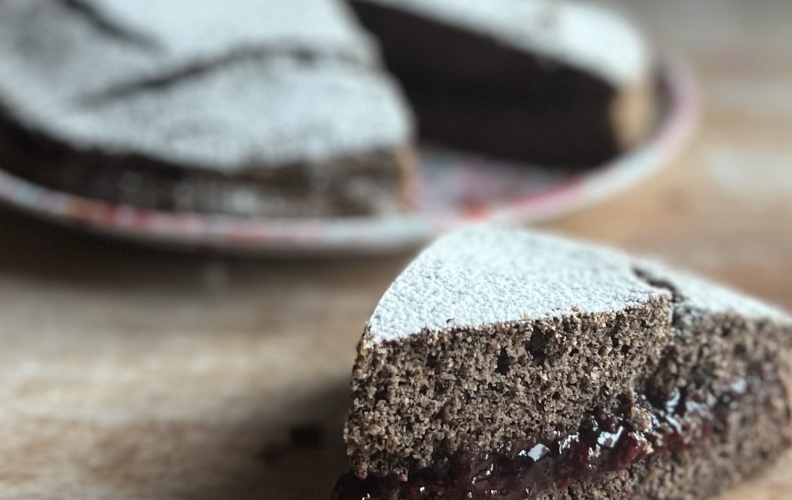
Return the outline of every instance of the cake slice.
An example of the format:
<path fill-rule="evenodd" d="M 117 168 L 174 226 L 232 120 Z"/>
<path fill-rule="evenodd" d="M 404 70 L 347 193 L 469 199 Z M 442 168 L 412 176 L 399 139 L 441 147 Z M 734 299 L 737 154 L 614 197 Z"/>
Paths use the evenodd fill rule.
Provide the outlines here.
<path fill-rule="evenodd" d="M 708 497 L 757 472 L 778 458 L 791 442 L 787 352 L 792 342 L 792 319 L 776 309 L 705 281 L 609 250 L 552 237 L 514 230 L 477 227 L 450 233 L 421 254 L 390 287 L 375 310 L 359 343 L 352 384 L 352 405 L 345 431 L 352 469 L 336 484 L 334 500 L 468 499 L 691 499 Z"/>
<path fill-rule="evenodd" d="M 408 209 L 413 128 L 411 114 L 398 86 L 379 68 L 377 47 L 358 26 L 345 4 L 332 0 L 206 0 L 198 3 L 185 0 L 8 0 L 0 3 L 0 156 L 5 170 L 46 187 L 101 200 L 153 209 L 243 216 L 308 217 L 393 214 Z"/>
<path fill-rule="evenodd" d="M 640 32 L 621 17 L 601 6 L 565 0 L 350 0 L 364 26 L 380 40 L 390 71 L 401 81 L 416 112 L 422 138 L 500 157 L 553 165 L 588 166 L 606 161 L 645 138 L 652 124 L 654 103 L 654 59 Z"/>

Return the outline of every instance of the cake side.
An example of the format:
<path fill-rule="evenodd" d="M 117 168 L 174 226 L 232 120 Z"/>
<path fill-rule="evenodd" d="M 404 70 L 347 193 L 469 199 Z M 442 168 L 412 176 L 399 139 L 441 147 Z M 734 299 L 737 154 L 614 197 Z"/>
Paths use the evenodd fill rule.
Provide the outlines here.
<path fill-rule="evenodd" d="M 577 9 L 563 4 L 540 7 L 541 2 L 471 2 L 464 0 L 441 2 L 386 0 L 361 0 L 352 2 L 361 23 L 380 40 L 387 67 L 401 82 L 416 113 L 421 136 L 430 141 L 513 160 L 552 165 L 581 166 L 601 164 L 645 139 L 652 128 L 656 101 L 653 72 L 648 65 L 638 65 L 632 75 L 614 79 L 571 61 L 569 56 L 580 48 L 571 46 L 553 55 L 518 40 L 555 39 L 554 31 L 563 29 L 567 9 Z M 588 33 L 608 30 L 607 25 L 597 26 L 601 21 L 595 16 L 575 28 L 576 37 L 585 39 Z M 591 44 L 582 43 L 584 50 L 590 50 Z M 556 40 L 551 46 L 559 48 Z"/>
<path fill-rule="evenodd" d="M 521 101 L 503 101 L 477 100 L 478 92 L 472 88 L 459 94 L 415 92 L 408 85 L 405 90 L 416 113 L 420 135 L 428 140 L 465 151 L 492 156 L 501 159 L 537 165 L 577 168 L 597 166 L 611 160 L 621 153 L 645 140 L 652 124 L 646 119 L 647 114 L 627 117 L 614 113 L 614 105 L 622 102 L 622 96 L 587 102 L 578 102 L 573 98 L 568 99 L 530 94 L 530 89 L 524 89 L 531 98 Z M 549 98 L 543 104 L 541 96 Z M 652 108 L 652 99 L 646 105 Z"/>
<path fill-rule="evenodd" d="M 630 491 L 634 498 L 658 499 L 663 498 L 698 499 L 716 495 L 738 482 L 756 475 L 778 459 L 788 448 L 792 439 L 790 411 L 791 384 L 790 369 L 790 350 L 792 346 L 792 319 L 783 311 L 732 290 L 652 262 L 636 261 L 636 269 L 648 282 L 672 292 L 671 311 L 671 340 L 664 350 L 655 371 L 645 380 L 643 391 L 652 402 L 666 402 L 666 411 L 674 415 L 668 435 L 681 440 L 681 447 L 669 454 L 656 454 L 616 475 L 623 491 Z M 606 476 L 601 482 L 573 485 L 569 488 L 595 497 L 620 498 L 620 493 L 611 489 L 611 479 Z M 707 415 L 707 420 L 691 422 L 686 415 Z M 564 498 L 563 492 L 552 492 L 546 498 Z"/>
<path fill-rule="evenodd" d="M 8 172 L 44 187 L 110 203 L 124 204 L 152 210 L 249 216 L 290 217 L 319 217 L 392 214 L 402 212 L 411 206 L 407 193 L 411 192 L 407 182 L 413 167 L 410 147 L 368 152 L 349 157 L 340 157 L 322 164 L 298 163 L 257 170 L 254 165 L 244 173 L 232 175 L 210 170 L 189 169 L 180 165 L 153 159 L 137 154 L 109 154 L 100 150 L 78 150 L 49 136 L 26 129 L 0 112 L 0 156 L 6 161 L 4 169 Z"/>
<path fill-rule="evenodd" d="M 650 137 L 658 120 L 661 116 L 661 110 L 657 103 L 658 99 L 658 72 L 650 71 L 644 78 L 622 88 L 610 103 L 609 114 L 618 151 L 626 151 L 636 147 Z"/>
<path fill-rule="evenodd" d="M 661 296 L 647 301 L 644 305 L 608 313 L 572 314 L 550 319 L 491 324 L 476 328 L 455 328 L 386 342 L 376 341 L 369 330 L 360 343 L 352 381 L 352 407 L 344 434 L 353 468 L 359 476 L 396 474 L 405 476 L 412 470 L 435 467 L 438 459 L 459 454 L 484 454 L 530 435 L 539 442 L 559 432 L 574 433 L 584 414 L 600 406 L 612 406 L 619 395 L 632 394 L 646 366 L 656 365 L 668 335 L 667 298 Z"/>
<path fill-rule="evenodd" d="M 657 370 L 647 382 L 645 391 L 656 400 L 663 398 L 677 403 L 672 407 L 675 414 L 701 412 L 704 407 L 709 419 L 708 424 L 683 426 L 681 434 L 688 436 L 677 450 L 665 457 L 658 454 L 630 469 L 630 486 L 635 498 L 657 499 L 663 498 L 701 499 L 721 493 L 740 481 L 750 478 L 771 466 L 789 447 L 792 441 L 790 410 L 790 348 L 792 344 L 792 325 L 772 319 L 749 319 L 730 313 L 709 316 L 687 331 L 675 331 L 675 339 L 664 352 Z M 686 387 L 701 387 L 691 393 Z"/>
<path fill-rule="evenodd" d="M 789 386 L 789 381 L 779 384 L 771 379 L 749 386 L 753 393 L 746 393 L 720 406 L 718 412 L 723 414 L 730 405 L 729 416 L 720 420 L 717 433 L 701 441 L 694 441 L 695 449 L 681 449 L 668 455 L 655 454 L 640 463 L 621 470 L 606 473 L 590 480 L 571 482 L 567 488 L 552 489 L 528 496 L 532 500 L 563 500 L 571 498 L 622 499 L 627 497 L 639 500 L 657 500 L 671 498 L 683 500 L 693 500 L 709 498 L 722 493 L 738 482 L 752 478 L 772 464 L 788 449 L 790 420 L 786 405 L 782 403 Z"/>

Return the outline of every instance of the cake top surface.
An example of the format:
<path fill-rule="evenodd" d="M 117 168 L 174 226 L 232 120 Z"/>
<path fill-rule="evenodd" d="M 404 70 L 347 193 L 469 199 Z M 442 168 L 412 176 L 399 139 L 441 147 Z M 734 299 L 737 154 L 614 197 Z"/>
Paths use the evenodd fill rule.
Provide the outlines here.
<path fill-rule="evenodd" d="M 55 106 L 41 127 L 57 137 L 66 137 L 71 144 L 86 148 L 101 144 L 104 151 L 121 153 L 130 151 L 174 163 L 230 172 L 275 167 L 292 163 L 318 163 L 336 156 L 392 147 L 409 135 L 409 118 L 397 98 L 397 91 L 370 71 L 330 61 L 307 65 L 285 58 L 268 60 L 266 64 L 248 61 L 186 80 L 171 87 L 131 94 L 121 99 L 110 99 L 95 106 Z"/>
<path fill-rule="evenodd" d="M 622 17 L 600 6 L 565 0 L 357 0 L 381 5 L 428 17 L 494 38 L 508 45 L 527 50 L 551 59 L 556 59 L 604 78 L 618 88 L 646 79 L 652 63 L 650 51 L 641 33 Z"/>
<path fill-rule="evenodd" d="M 133 153 L 191 167 L 231 172 L 256 168 L 276 168 L 289 163 L 315 162 L 403 145 L 412 133 L 411 117 L 398 89 L 388 78 L 352 57 L 336 57 L 333 47 L 344 49 L 342 29 L 350 23 L 341 7 L 310 7 L 337 3 L 332 0 L 304 0 L 232 1 L 250 9 L 232 8 L 219 0 L 159 2 L 12 0 L 0 3 L 0 95 L 5 109 L 26 126 L 83 149 L 97 149 L 111 153 Z M 311 11 L 295 31 L 297 40 L 311 40 L 317 52 L 303 58 L 305 48 L 283 43 L 286 31 L 271 19 L 263 21 L 257 38 L 254 24 L 245 15 L 264 17 L 264 11 L 296 22 L 294 9 Z M 189 34 L 185 23 L 208 24 L 215 10 L 219 20 L 209 43 Z M 339 42 L 325 43 L 311 29 Z M 124 24 L 113 24 L 128 13 L 132 17 Z M 345 37 L 349 43 L 361 37 L 353 32 Z M 144 20 L 152 20 L 153 26 L 143 26 Z"/>
<path fill-rule="evenodd" d="M 461 327 L 479 327 L 487 324 L 525 320 L 539 320 L 577 314 L 615 312 L 643 304 L 654 297 L 672 297 L 672 291 L 646 278 L 647 274 L 658 279 L 675 283 L 674 290 L 688 314 L 695 315 L 733 310 L 749 317 L 770 317 L 789 321 L 783 313 L 731 291 L 691 277 L 669 271 L 657 265 L 635 261 L 623 253 L 556 237 L 509 229 L 478 226 L 455 231 L 441 238 L 416 258 L 386 292 L 369 322 L 368 331 L 374 342 L 387 342 L 428 331 L 434 332 Z"/>
<path fill-rule="evenodd" d="M 344 2 L 323 0 L 203 0 L 197 2 L 193 0 L 70 0 L 87 7 L 102 20 L 122 32 L 132 34 L 141 40 L 148 41 L 174 58 L 212 57 L 234 47 L 258 47 L 263 45 L 273 49 L 301 51 L 316 54 L 336 55 L 365 60 L 374 56 L 370 40 L 356 25 Z"/>
<path fill-rule="evenodd" d="M 557 317 L 570 314 L 575 309 L 582 313 L 599 313 L 620 310 L 645 303 L 653 297 L 669 293 L 649 286 L 633 272 L 629 258 L 624 255 L 574 243 L 559 238 L 511 230 L 481 226 L 459 230 L 444 236 L 422 253 L 396 280 L 385 294 L 370 320 L 369 332 L 382 341 L 392 340 L 423 331 L 441 331 L 450 327 L 470 326 L 475 327 L 491 323 Z"/>

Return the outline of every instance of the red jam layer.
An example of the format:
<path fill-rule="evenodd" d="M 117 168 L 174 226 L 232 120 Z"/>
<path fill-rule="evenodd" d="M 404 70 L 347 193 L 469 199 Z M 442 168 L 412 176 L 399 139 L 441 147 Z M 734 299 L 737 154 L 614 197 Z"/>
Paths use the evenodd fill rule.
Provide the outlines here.
<path fill-rule="evenodd" d="M 692 385 L 675 391 L 666 401 L 653 401 L 646 396 L 632 397 L 620 396 L 615 407 L 608 410 L 600 408 L 586 415 L 577 433 L 541 439 L 531 436 L 509 443 L 503 450 L 480 457 L 462 454 L 437 460 L 434 468 L 410 472 L 405 482 L 389 477 L 369 477 L 364 480 L 349 472 L 336 483 L 332 500 L 431 500 L 437 498 L 458 499 L 525 500 L 551 488 L 565 488 L 573 481 L 589 479 L 608 472 L 622 470 L 653 455 L 666 455 L 690 450 L 710 436 L 724 431 L 729 424 L 729 416 L 744 407 L 765 404 L 772 398 L 785 397 L 786 390 L 775 372 L 754 368 L 746 375 L 714 393 L 712 388 L 703 388 Z M 644 415 L 635 423 L 635 414 Z"/>

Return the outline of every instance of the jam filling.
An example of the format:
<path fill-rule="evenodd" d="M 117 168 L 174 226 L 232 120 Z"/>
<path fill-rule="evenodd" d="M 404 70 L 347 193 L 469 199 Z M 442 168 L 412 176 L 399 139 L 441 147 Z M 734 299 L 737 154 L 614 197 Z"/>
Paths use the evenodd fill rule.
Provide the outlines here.
<path fill-rule="evenodd" d="M 662 400 L 641 395 L 636 397 L 621 395 L 611 409 L 598 408 L 585 416 L 577 432 L 563 435 L 559 433 L 543 439 L 533 435 L 509 443 L 496 453 L 480 455 L 460 453 L 436 460 L 433 468 L 410 471 L 405 482 L 391 476 L 359 478 L 351 472 L 342 477 L 335 486 L 332 500 L 429 500 L 437 498 L 459 499 L 524 500 L 550 489 L 567 487 L 573 481 L 589 479 L 604 473 L 622 470 L 653 455 L 665 456 L 674 453 L 690 451 L 713 434 L 723 433 L 729 425 L 730 417 L 742 407 L 765 405 L 774 398 L 785 398 L 785 388 L 774 371 L 753 367 L 745 376 L 717 389 L 701 387 L 694 384 L 678 389 Z"/>

